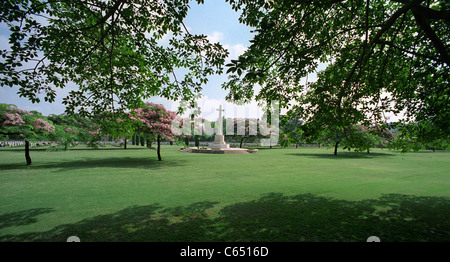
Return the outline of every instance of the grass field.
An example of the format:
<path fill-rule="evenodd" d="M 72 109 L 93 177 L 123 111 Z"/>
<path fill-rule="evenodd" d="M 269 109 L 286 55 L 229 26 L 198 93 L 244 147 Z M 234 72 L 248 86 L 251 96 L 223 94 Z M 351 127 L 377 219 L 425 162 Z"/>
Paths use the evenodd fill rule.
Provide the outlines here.
<path fill-rule="evenodd" d="M 68 151 L 48 152 L 44 149 L 32 149 L 31 154 L 33 165 L 26 167 L 23 149 L 0 149 L 0 241 L 65 241 L 69 236 L 76 235 L 83 241 L 327 241 L 351 241 L 364 242 L 370 236 L 378 236 L 383 242 L 406 241 L 450 241 L 450 153 L 428 151 L 403 154 L 388 150 L 374 149 L 369 153 L 340 152 L 338 156 L 332 156 L 332 149 L 318 148 L 276 149 L 260 149 L 257 154 L 235 155 L 211 155 L 179 152 L 178 146 L 163 146 L 162 151 L 163 162 L 157 161 L 156 151 L 131 146 L 126 150 L 114 147 L 95 150 L 80 147 Z"/>

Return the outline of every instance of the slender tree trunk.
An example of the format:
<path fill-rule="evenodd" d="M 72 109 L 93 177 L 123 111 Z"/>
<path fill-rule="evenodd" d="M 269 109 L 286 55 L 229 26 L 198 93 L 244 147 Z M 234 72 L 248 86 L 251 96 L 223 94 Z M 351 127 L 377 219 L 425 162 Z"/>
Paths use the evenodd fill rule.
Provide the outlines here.
<path fill-rule="evenodd" d="M 31 165 L 32 163 L 30 155 L 30 143 L 29 141 L 25 141 L 25 156 L 27 164 L 27 165 Z"/>
<path fill-rule="evenodd" d="M 125 136 L 124 141 L 124 149 L 127 149 L 127 139 Z"/>
<path fill-rule="evenodd" d="M 272 132 L 268 133 L 270 134 L 269 138 L 270 136 L 269 141 L 270 145 L 270 149 L 272 149 L 272 138 L 271 140 L 272 136 Z"/>
<path fill-rule="evenodd" d="M 157 137 L 157 149 L 158 161 L 162 161 L 161 155 L 160 152 L 161 142 L 160 144 L 161 140 L 161 136 L 159 134 Z"/>
<path fill-rule="evenodd" d="M 238 147 L 242 148 L 243 142 L 245 138 L 244 136 L 243 136 L 240 141 L 240 146 Z"/>
<path fill-rule="evenodd" d="M 334 155 L 337 155 L 337 152 L 338 144 L 341 142 L 339 141 L 335 143 L 334 151 Z"/>

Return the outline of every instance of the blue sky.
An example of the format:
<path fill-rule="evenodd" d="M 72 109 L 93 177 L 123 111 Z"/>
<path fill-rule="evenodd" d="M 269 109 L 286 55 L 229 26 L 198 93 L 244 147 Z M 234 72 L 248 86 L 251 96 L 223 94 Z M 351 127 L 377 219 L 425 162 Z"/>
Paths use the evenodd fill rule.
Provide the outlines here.
<path fill-rule="evenodd" d="M 194 1 L 191 2 L 191 8 L 185 23 L 191 33 L 207 35 L 210 41 L 219 42 L 230 51 L 230 55 L 228 60 L 237 58 L 249 45 L 249 41 L 252 36 L 250 28 L 238 22 L 239 14 L 232 10 L 230 5 L 223 0 L 205 0 L 204 4 L 199 5 Z M 61 104 L 62 99 L 67 93 L 69 89 L 65 90 L 57 90 L 58 94 L 57 101 L 53 103 L 42 102 L 38 104 L 34 104 L 24 98 L 20 98 L 17 94 L 17 88 L 4 87 L 0 87 L 0 103 L 5 103 L 14 104 L 21 108 L 28 110 L 37 110 L 45 115 L 54 114 L 60 114 L 64 112 L 64 105 Z M 227 91 L 222 89 L 221 84 L 227 80 L 226 74 L 211 76 L 208 83 L 203 88 L 203 92 L 204 97 L 202 103 L 209 105 L 225 104 L 225 98 Z M 0 48 L 4 50 L 7 46 L 7 32 L 4 25 L 0 25 Z M 152 101 L 164 104 L 169 109 L 176 109 L 177 104 L 167 100 L 158 98 L 152 99 Z M 212 113 L 215 110 L 209 109 Z"/>

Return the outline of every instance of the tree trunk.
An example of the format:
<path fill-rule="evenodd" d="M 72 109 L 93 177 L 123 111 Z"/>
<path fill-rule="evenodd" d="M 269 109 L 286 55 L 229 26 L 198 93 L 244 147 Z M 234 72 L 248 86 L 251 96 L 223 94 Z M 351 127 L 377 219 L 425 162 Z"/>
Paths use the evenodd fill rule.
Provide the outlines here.
<path fill-rule="evenodd" d="M 161 142 L 160 144 L 161 140 L 161 136 L 159 134 L 157 137 L 157 149 L 158 161 L 162 161 L 161 155 L 160 152 Z"/>
<path fill-rule="evenodd" d="M 270 136 L 269 140 L 270 144 L 270 149 L 272 149 L 272 138 L 271 140 L 272 136 L 272 132 L 268 133 L 270 134 L 269 138 Z"/>
<path fill-rule="evenodd" d="M 124 141 L 124 149 L 127 149 L 127 139 L 125 136 Z"/>
<path fill-rule="evenodd" d="M 242 148 L 242 145 L 245 138 L 245 136 L 243 136 L 240 141 L 240 145 L 239 148 Z"/>
<path fill-rule="evenodd" d="M 31 165 L 32 163 L 30 155 L 30 143 L 29 141 L 25 141 L 25 156 L 27 164 L 27 165 Z"/>
<path fill-rule="evenodd" d="M 334 155 L 337 155 L 337 151 L 338 145 L 340 142 L 341 141 L 335 143 L 334 151 Z"/>

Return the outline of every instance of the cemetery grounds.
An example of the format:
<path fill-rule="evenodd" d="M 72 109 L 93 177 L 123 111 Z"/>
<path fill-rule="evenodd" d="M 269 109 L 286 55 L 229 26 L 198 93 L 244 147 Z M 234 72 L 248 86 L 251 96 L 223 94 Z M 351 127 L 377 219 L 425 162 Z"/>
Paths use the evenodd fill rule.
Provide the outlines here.
<path fill-rule="evenodd" d="M 413 241 L 450 241 L 450 153 L 440 151 L 426 151 L 402 153 L 385 149 L 372 149 L 370 154 L 341 151 L 334 157 L 331 148 L 259 148 L 258 154 L 225 155 L 182 153 L 178 145 L 162 147 L 162 161 L 157 161 L 156 151 L 130 145 L 126 150 L 111 146 L 95 150 L 79 146 L 70 150 L 49 152 L 47 147 L 35 147 L 31 149 L 32 165 L 25 165 L 23 148 L 0 148 L 0 241 L 65 241 L 70 236 L 77 236 L 83 241 L 252 241 L 365 242 L 369 236 L 377 236 L 384 242 Z"/>

